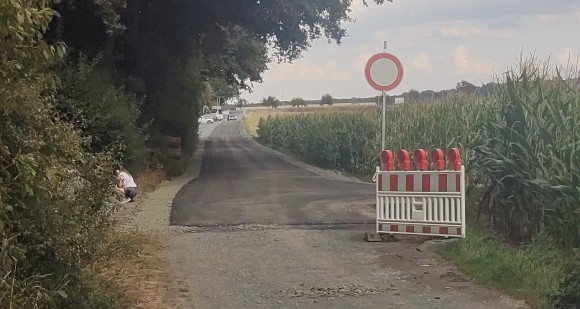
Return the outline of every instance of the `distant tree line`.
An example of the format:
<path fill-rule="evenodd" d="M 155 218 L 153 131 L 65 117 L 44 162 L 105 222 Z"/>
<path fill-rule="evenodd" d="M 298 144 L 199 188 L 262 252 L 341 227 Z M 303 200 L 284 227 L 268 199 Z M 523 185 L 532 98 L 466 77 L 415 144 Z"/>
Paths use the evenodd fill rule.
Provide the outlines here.
<path fill-rule="evenodd" d="M 442 90 L 440 91 L 426 90 L 420 92 L 414 88 L 395 96 L 387 95 L 387 104 L 394 104 L 396 98 L 403 98 L 405 103 L 419 103 L 432 101 L 458 93 L 483 96 L 486 97 L 491 95 L 497 85 L 496 83 L 488 83 L 481 86 L 477 86 L 467 81 L 463 80 L 457 84 L 454 89 Z M 353 104 L 362 103 L 373 103 L 382 104 L 382 96 L 341 98 L 342 99 L 333 98 L 330 94 L 326 94 L 319 100 L 307 100 L 300 98 L 295 98 L 289 101 L 278 101 L 278 105 L 290 105 L 294 107 L 312 105 L 331 105 L 337 103 L 349 103 Z M 242 106 L 250 106 L 258 104 L 264 105 L 264 101 L 257 103 L 250 103 L 246 100 Z"/>

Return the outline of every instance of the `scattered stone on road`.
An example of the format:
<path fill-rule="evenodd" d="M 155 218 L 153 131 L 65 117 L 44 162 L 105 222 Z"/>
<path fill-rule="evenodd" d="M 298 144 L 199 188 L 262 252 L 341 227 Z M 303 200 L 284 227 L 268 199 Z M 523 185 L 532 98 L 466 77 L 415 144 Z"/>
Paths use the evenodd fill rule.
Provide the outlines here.
<path fill-rule="evenodd" d="M 388 288 L 382 287 L 368 287 L 360 285 L 353 284 L 349 285 L 339 285 L 331 287 L 314 287 L 308 288 L 300 287 L 289 290 L 281 291 L 277 294 L 278 296 L 289 297 L 308 297 L 312 298 L 323 297 L 348 297 L 346 296 L 358 297 L 366 295 L 374 295 L 386 293 L 387 291 L 396 290 L 395 288 L 389 287 Z"/>

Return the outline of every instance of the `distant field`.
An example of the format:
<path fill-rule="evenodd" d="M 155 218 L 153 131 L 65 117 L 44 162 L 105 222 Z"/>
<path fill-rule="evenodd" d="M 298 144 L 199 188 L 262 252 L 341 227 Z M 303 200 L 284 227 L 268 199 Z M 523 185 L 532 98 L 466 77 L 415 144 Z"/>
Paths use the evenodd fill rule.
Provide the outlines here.
<path fill-rule="evenodd" d="M 289 116 L 304 113 L 317 113 L 340 112 L 345 112 L 345 113 L 364 110 L 374 109 L 377 106 L 366 104 L 362 105 L 344 104 L 335 104 L 337 105 L 322 107 L 318 106 L 314 107 L 300 108 L 296 108 L 290 107 L 274 109 L 260 108 L 244 108 L 245 112 L 244 119 L 244 125 L 246 130 L 251 136 L 255 136 L 260 118 L 266 119 L 269 116 Z"/>
<path fill-rule="evenodd" d="M 261 110 L 249 111 L 245 113 L 244 120 L 244 124 L 246 131 L 250 136 L 256 136 L 256 131 L 257 131 L 260 118 L 264 118 L 265 119 L 269 116 L 277 116 L 275 115 L 287 116 L 299 113 L 301 112 L 294 112 L 287 110 L 278 110 L 272 109 L 270 110 Z"/>

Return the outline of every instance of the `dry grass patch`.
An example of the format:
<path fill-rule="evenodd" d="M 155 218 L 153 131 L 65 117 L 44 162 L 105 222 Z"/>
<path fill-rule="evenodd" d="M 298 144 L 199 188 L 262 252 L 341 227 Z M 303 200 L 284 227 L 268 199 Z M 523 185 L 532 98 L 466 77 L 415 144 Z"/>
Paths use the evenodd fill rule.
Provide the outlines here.
<path fill-rule="evenodd" d="M 300 113 L 300 112 L 284 110 L 277 110 L 273 109 L 271 110 L 263 110 L 251 111 L 247 112 L 244 118 L 244 125 L 247 133 L 252 136 L 256 136 L 257 131 L 260 118 L 264 118 L 265 119 L 269 116 L 288 116 Z"/>
<path fill-rule="evenodd" d="M 121 306 L 126 308 L 153 309 L 177 308 L 176 298 L 172 290 L 168 288 L 170 280 L 166 263 L 162 257 L 157 254 L 163 247 L 163 242 L 158 235 L 147 233 L 112 231 L 104 241 L 99 256 L 85 271 L 86 275 L 100 279 L 100 281 L 109 282 L 116 288 L 121 297 Z"/>
<path fill-rule="evenodd" d="M 154 191 L 157 187 L 163 180 L 167 180 L 168 178 L 165 172 L 160 170 L 146 170 L 146 171 L 139 173 L 136 178 L 137 183 L 141 192 L 142 193 L 146 193 Z"/>
<path fill-rule="evenodd" d="M 257 131 L 260 118 L 266 119 L 269 116 L 275 117 L 276 116 L 290 116 L 298 114 L 325 113 L 333 113 L 337 112 L 346 113 L 351 113 L 359 111 L 363 111 L 376 109 L 376 106 L 367 106 L 369 105 L 361 106 L 354 105 L 352 106 L 334 106 L 298 108 L 280 109 L 268 109 L 247 111 L 244 120 L 244 125 L 247 133 L 252 136 L 256 136 Z"/>
<path fill-rule="evenodd" d="M 164 242 L 160 235 L 152 233 L 129 231 L 125 231 L 121 229 L 112 229 L 108 236 L 104 240 L 98 257 L 86 270 L 87 276 L 93 276 L 105 282 L 110 282 L 120 294 L 119 299 L 123 308 L 159 309 L 179 308 L 176 293 L 171 287 L 171 281 L 172 277 L 167 262 L 159 253 L 164 246 Z M 141 195 L 155 191 L 161 182 L 169 179 L 165 172 L 160 170 L 147 170 L 135 176 Z M 138 202 L 130 205 L 126 204 L 115 213 L 115 226 L 120 226 L 133 219 L 139 206 Z"/>

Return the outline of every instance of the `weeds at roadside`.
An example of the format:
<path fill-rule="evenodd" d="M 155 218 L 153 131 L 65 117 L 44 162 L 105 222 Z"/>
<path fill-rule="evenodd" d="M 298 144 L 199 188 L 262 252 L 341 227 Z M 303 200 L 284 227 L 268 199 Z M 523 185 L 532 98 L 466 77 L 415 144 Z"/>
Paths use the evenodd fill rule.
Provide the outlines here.
<path fill-rule="evenodd" d="M 470 275 L 476 282 L 497 287 L 510 294 L 522 298 L 530 305 L 543 308 L 548 306 L 548 296 L 557 290 L 560 280 L 572 266 L 569 261 L 573 258 L 569 252 L 559 248 L 548 237 L 538 236 L 529 243 L 518 248 L 513 248 L 502 243 L 488 232 L 478 228 L 476 222 L 469 224 L 470 228 L 465 239 L 451 245 L 445 250 L 438 252 L 443 256 L 456 264 L 462 272 Z"/>
<path fill-rule="evenodd" d="M 111 231 L 103 241 L 103 245 L 100 250 L 97 259 L 86 268 L 84 272 L 97 289 L 94 291 L 110 290 L 113 286 L 117 292 L 118 301 L 113 308 L 171 308 L 172 302 L 167 294 L 164 280 L 167 276 L 164 263 L 160 257 L 152 253 L 162 249 L 162 242 L 157 235 L 133 231 L 131 232 Z"/>
<path fill-rule="evenodd" d="M 151 170 L 149 171 L 145 171 L 138 174 L 136 178 L 136 182 L 137 182 L 139 187 L 139 191 L 143 194 L 144 193 L 148 193 L 154 191 L 161 182 L 168 179 L 167 175 L 163 171 L 159 170 Z"/>

